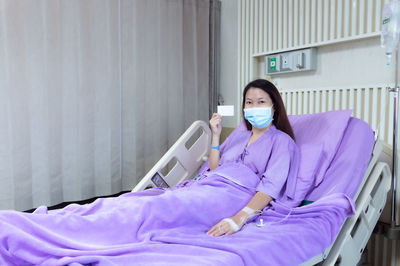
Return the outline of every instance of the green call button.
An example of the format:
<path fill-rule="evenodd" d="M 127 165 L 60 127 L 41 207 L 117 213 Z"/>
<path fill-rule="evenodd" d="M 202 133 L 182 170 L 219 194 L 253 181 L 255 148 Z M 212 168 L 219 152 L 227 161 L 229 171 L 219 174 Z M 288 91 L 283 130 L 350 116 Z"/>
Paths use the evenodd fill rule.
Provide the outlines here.
<path fill-rule="evenodd" d="M 269 63 L 270 70 L 276 70 L 276 57 L 272 58 L 270 58 L 270 65 Z"/>

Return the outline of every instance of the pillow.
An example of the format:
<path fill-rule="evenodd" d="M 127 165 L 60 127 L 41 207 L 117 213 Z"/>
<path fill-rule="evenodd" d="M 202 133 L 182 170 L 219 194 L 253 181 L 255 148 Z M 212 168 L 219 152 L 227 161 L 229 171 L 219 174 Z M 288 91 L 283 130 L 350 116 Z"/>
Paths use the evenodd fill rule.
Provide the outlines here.
<path fill-rule="evenodd" d="M 300 154 L 300 163 L 296 183 L 295 200 L 301 201 L 305 199 L 305 197 L 310 190 L 314 187 L 316 173 L 319 168 L 322 156 L 323 148 L 323 143 L 314 143 L 312 144 L 304 144 L 299 146 Z"/>
<path fill-rule="evenodd" d="M 289 115 L 289 120 L 292 126 L 296 140 L 297 145 L 300 147 L 305 144 L 318 143 L 322 145 L 322 150 L 320 156 L 320 161 L 315 177 L 314 186 L 318 186 L 324 178 L 325 173 L 329 166 L 338 148 L 351 115 L 352 110 L 340 110 L 338 111 L 332 111 L 314 114 L 296 115 Z M 309 156 L 307 152 L 305 156 Z"/>

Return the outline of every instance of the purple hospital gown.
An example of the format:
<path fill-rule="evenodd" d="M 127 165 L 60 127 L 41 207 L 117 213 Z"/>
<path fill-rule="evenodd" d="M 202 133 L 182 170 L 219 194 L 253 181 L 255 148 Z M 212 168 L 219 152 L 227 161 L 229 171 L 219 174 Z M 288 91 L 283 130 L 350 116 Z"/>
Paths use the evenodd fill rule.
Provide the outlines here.
<path fill-rule="evenodd" d="M 247 145 L 252 134 L 251 130 L 241 129 L 236 129 L 225 141 L 221 146 L 221 152 L 220 167 L 210 172 L 207 165 L 201 169 L 200 175 L 210 176 L 214 174 L 224 177 L 242 186 L 262 192 L 270 196 L 276 200 L 286 204 L 295 206 L 299 203 L 293 199 L 296 186 L 296 179 L 299 166 L 299 150 L 292 138 L 272 125 L 269 130 L 248 146 Z"/>

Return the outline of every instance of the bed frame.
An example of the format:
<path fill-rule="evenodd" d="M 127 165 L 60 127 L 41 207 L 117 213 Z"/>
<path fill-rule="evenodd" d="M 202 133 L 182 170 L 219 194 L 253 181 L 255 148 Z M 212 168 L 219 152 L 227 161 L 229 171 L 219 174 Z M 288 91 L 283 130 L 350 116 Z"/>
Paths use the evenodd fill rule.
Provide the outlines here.
<path fill-rule="evenodd" d="M 390 189 L 391 183 L 391 172 L 389 166 L 385 163 L 381 162 L 377 162 L 379 156 L 382 151 L 382 144 L 379 140 L 375 140 L 373 154 L 360 187 L 354 199 L 356 203 L 356 214 L 347 219 L 333 244 L 322 253 L 315 256 L 302 264 L 303 266 L 316 265 L 356 265 L 360 259 L 365 247 L 376 224 L 386 203 L 387 194 Z M 136 186 L 132 191 L 135 192 L 154 187 L 171 187 L 185 180 L 193 178 L 199 169 L 208 158 L 209 147 L 211 139 L 211 132 L 208 125 L 202 121 L 195 121 L 187 130 L 165 154 Z"/>

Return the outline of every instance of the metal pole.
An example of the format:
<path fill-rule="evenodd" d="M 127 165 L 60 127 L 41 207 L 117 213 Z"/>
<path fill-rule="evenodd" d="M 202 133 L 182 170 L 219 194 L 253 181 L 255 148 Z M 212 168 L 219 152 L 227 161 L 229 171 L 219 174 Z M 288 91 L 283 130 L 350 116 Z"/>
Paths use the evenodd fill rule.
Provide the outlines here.
<path fill-rule="evenodd" d="M 394 92 L 394 103 L 393 126 L 393 153 L 392 182 L 392 195 L 391 218 L 391 226 L 392 228 L 396 227 L 396 204 L 397 182 L 397 167 L 398 169 L 397 160 L 397 136 L 398 102 L 398 94 L 399 90 L 398 85 L 398 53 L 396 49 L 395 52 L 395 87 L 390 91 Z"/>

